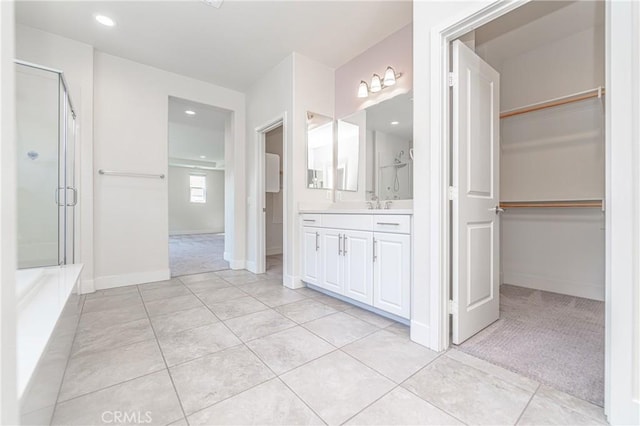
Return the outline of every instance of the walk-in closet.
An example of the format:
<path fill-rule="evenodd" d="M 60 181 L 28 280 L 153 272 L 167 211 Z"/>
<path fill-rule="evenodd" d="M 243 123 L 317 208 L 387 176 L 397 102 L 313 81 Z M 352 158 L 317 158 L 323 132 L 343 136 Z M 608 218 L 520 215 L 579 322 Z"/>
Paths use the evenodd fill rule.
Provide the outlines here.
<path fill-rule="evenodd" d="M 602 406 L 604 385 L 605 215 L 605 102 L 604 2 L 531 2 L 477 29 L 459 39 L 500 74 L 500 204 L 500 319 L 460 345 L 461 350 L 530 377 L 537 381 Z"/>

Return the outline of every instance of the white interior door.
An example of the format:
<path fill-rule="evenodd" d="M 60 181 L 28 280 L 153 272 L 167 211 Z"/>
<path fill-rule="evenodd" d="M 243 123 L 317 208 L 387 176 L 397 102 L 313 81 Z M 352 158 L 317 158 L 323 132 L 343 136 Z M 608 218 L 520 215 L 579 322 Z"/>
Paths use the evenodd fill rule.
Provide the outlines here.
<path fill-rule="evenodd" d="M 499 228 L 498 224 L 499 182 L 499 74 L 459 40 L 453 44 L 453 89 L 452 106 L 453 122 L 452 183 L 453 187 L 452 246 L 452 311 L 453 315 L 452 332 L 453 343 L 458 345 L 499 318 Z"/>

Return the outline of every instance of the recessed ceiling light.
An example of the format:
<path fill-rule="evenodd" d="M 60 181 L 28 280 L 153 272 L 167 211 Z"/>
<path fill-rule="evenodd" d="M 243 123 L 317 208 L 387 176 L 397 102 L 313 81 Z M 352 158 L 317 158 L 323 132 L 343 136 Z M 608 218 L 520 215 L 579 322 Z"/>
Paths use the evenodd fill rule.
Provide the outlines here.
<path fill-rule="evenodd" d="M 397 125 L 400 123 L 397 121 L 393 121 L 389 124 L 393 125 Z"/>
<path fill-rule="evenodd" d="M 95 17 L 96 21 L 103 25 L 110 27 L 116 26 L 115 25 L 115 21 L 107 16 L 103 15 L 96 15 Z"/>
<path fill-rule="evenodd" d="M 191 110 L 187 110 L 186 109 L 185 114 L 190 115 L 195 115 L 197 114 L 193 111 Z"/>
<path fill-rule="evenodd" d="M 202 159 L 205 159 L 207 157 L 204 155 L 200 155 L 201 160 Z"/>

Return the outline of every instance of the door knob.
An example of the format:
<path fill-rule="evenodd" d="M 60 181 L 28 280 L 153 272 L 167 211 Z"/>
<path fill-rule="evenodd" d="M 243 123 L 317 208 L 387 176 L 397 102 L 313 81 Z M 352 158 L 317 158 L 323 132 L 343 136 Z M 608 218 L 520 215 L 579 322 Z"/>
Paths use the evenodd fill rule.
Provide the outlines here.
<path fill-rule="evenodd" d="M 496 214 L 503 213 L 505 210 L 499 206 L 496 206 L 493 208 L 488 209 L 491 211 L 494 211 Z"/>

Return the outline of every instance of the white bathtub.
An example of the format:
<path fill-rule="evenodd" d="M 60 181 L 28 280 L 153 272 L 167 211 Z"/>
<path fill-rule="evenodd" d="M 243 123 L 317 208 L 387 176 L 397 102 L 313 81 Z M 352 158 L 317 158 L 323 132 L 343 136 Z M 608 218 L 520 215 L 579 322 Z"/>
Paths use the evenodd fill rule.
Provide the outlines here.
<path fill-rule="evenodd" d="M 22 396 L 29 382 L 48 343 L 53 331 L 70 296 L 76 287 L 83 264 L 17 270 L 16 275 L 17 289 L 17 353 L 18 367 L 17 376 L 19 398 Z"/>

